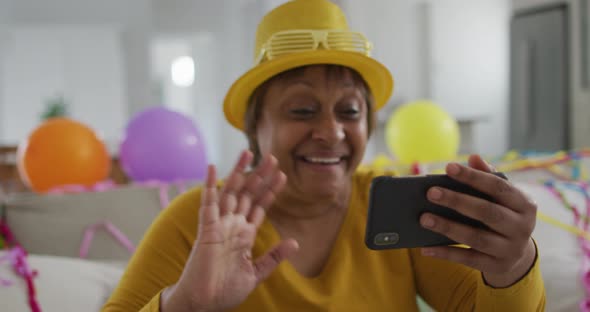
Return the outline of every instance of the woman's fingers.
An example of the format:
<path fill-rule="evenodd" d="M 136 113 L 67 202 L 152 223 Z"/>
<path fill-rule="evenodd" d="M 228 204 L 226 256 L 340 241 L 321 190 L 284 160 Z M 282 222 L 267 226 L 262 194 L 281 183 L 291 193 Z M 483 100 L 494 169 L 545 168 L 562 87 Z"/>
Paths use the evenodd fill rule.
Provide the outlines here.
<path fill-rule="evenodd" d="M 253 157 L 251 151 L 244 151 L 227 179 L 221 193 L 219 205 L 220 205 L 220 214 L 224 215 L 235 210 L 237 207 L 237 198 L 242 188 L 245 181 L 245 175 L 244 173 L 246 169 L 251 162 Z"/>
<path fill-rule="evenodd" d="M 226 191 L 236 192 L 240 190 L 242 186 L 244 178 L 244 173 L 252 161 L 253 157 L 252 153 L 249 151 L 243 151 L 240 156 L 237 162 L 229 176 L 225 182 L 224 189 Z"/>
<path fill-rule="evenodd" d="M 286 175 L 280 171 L 276 171 L 272 176 L 272 177 L 269 181 L 268 187 L 264 190 L 259 195 L 256 199 L 255 205 L 265 210 L 273 203 L 276 198 L 277 194 L 282 190 L 286 183 L 287 179 Z"/>
<path fill-rule="evenodd" d="M 287 177 L 278 169 L 278 162 L 275 157 L 269 154 L 264 156 L 262 160 L 256 169 L 249 173 L 244 172 L 252 160 L 252 154 L 249 152 L 243 152 L 233 171 L 228 178 L 219 198 L 220 215 L 224 215 L 228 213 L 234 213 L 243 214 L 249 221 L 258 226 L 263 222 L 265 214 L 264 211 L 274 200 L 276 195 L 283 187 Z M 244 196 L 248 198 L 248 202 L 243 200 Z"/>
<path fill-rule="evenodd" d="M 247 196 L 251 197 L 251 206 L 246 209 L 241 209 L 237 212 L 244 214 L 248 219 L 248 221 L 258 224 L 260 216 L 264 217 L 264 214 L 257 212 L 253 214 L 257 209 L 261 209 L 265 210 L 274 200 L 277 193 L 281 190 L 285 183 L 286 177 L 278 168 L 278 161 L 271 155 L 267 155 L 255 171 L 249 174 L 243 189 L 240 194 L 243 196 Z"/>
<path fill-rule="evenodd" d="M 485 224 L 494 231 L 504 236 L 509 236 L 516 232 L 509 226 L 514 224 L 519 217 L 517 213 L 507 208 L 484 199 L 443 188 L 439 187 L 432 187 L 427 191 L 427 196 L 430 201 L 436 204 L 447 207 L 454 210 L 463 215 L 479 221 Z"/>
<path fill-rule="evenodd" d="M 258 228 L 262 223 L 266 214 L 266 211 L 268 208 L 276 198 L 276 194 L 277 194 L 282 190 L 286 183 L 286 176 L 283 172 L 278 171 L 274 176 L 265 192 L 257 203 L 253 205 L 251 210 L 248 216 L 247 220 L 252 223 Z"/>
<path fill-rule="evenodd" d="M 217 204 L 217 197 L 216 174 L 216 169 L 214 165 L 209 165 L 206 180 L 205 186 L 202 192 L 201 199 L 200 216 L 200 220 L 199 218 L 201 224 L 209 224 L 215 222 L 219 219 L 219 208 Z"/>
<path fill-rule="evenodd" d="M 268 183 L 268 177 L 271 177 L 273 172 L 277 170 L 277 166 L 278 162 L 274 156 L 270 155 L 265 155 L 260 163 L 255 170 L 248 174 L 243 187 L 240 191 L 241 195 L 245 193 L 255 199 L 261 191 L 265 188 Z"/>
<path fill-rule="evenodd" d="M 477 250 L 466 248 L 445 246 L 443 247 L 434 247 L 422 248 L 421 251 L 422 255 L 448 260 L 468 266 L 482 272 L 498 273 L 502 273 L 512 270 L 512 263 L 508 261 L 501 261 L 494 257 L 477 251 Z"/>
<path fill-rule="evenodd" d="M 269 190 L 274 190 L 275 192 L 283 186 L 282 178 L 278 175 L 283 175 L 278 166 L 278 162 L 275 157 L 271 155 L 266 155 L 264 160 L 256 170 L 249 175 L 248 180 L 245 184 L 244 191 L 252 196 L 254 205 L 258 205 L 264 208 L 269 204 L 269 199 L 268 196 Z M 270 201 L 275 200 L 273 196 Z"/>
<path fill-rule="evenodd" d="M 266 279 L 278 265 L 285 259 L 297 251 L 299 247 L 298 243 L 293 239 L 287 239 L 282 241 L 276 246 L 269 251 L 254 262 L 255 274 L 259 283 Z"/>
<path fill-rule="evenodd" d="M 468 159 L 468 163 L 469 167 L 486 172 L 494 172 L 495 170 L 492 166 L 487 163 L 480 155 L 471 155 Z"/>
<path fill-rule="evenodd" d="M 252 208 L 252 210 L 249 215 L 247 220 L 256 226 L 256 228 L 259 228 L 262 224 L 266 215 L 266 211 L 260 207 L 257 206 Z"/>
<path fill-rule="evenodd" d="M 247 212 L 250 211 L 252 205 L 252 201 L 251 197 L 246 194 L 243 194 L 239 196 L 237 208 L 235 212 L 237 214 L 241 214 L 246 215 Z"/>
<path fill-rule="evenodd" d="M 503 253 L 509 252 L 507 246 L 511 246 L 511 242 L 506 238 L 496 233 L 452 221 L 430 213 L 424 213 L 420 219 L 422 226 L 445 236 L 458 243 L 467 245 L 473 249 L 494 257 L 508 257 L 511 255 Z"/>
<path fill-rule="evenodd" d="M 461 165 L 457 163 L 452 163 L 447 165 L 446 172 L 452 178 L 458 181 L 469 185 L 474 188 L 491 196 L 499 204 L 519 213 L 536 213 L 536 205 L 522 192 L 507 180 L 480 170 Z"/>

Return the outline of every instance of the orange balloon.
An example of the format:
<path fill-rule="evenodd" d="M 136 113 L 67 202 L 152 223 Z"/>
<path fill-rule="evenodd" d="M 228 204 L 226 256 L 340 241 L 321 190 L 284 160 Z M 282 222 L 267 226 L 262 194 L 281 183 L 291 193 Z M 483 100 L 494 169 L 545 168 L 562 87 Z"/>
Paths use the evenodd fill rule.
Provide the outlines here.
<path fill-rule="evenodd" d="M 20 144 L 17 151 L 18 163 L 18 170 L 22 180 L 36 192 L 45 192 L 53 188 L 66 185 L 79 185 L 90 186 L 105 179 L 110 172 L 111 161 L 106 147 L 93 130 L 81 123 L 67 118 L 51 118 L 42 124 L 29 135 L 28 139 Z"/>

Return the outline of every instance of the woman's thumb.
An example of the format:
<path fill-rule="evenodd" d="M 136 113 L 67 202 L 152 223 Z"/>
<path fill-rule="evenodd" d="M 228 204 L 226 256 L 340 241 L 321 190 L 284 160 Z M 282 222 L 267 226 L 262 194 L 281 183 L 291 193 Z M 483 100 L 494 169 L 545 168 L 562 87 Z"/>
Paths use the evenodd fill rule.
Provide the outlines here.
<path fill-rule="evenodd" d="M 264 255 L 258 258 L 254 263 L 255 272 L 257 279 L 258 283 L 262 282 L 263 280 L 267 278 L 282 261 L 288 257 L 293 254 L 298 250 L 299 246 L 296 240 L 292 239 L 287 239 L 282 241 L 276 246 Z"/>

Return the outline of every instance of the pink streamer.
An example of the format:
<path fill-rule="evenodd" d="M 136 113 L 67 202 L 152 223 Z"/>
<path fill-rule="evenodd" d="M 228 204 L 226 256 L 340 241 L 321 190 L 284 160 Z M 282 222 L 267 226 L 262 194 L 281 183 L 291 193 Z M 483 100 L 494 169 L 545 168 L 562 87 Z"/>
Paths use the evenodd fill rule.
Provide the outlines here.
<path fill-rule="evenodd" d="M 586 232 L 589 226 L 588 218 L 590 215 L 590 196 L 588 192 L 588 184 L 583 182 L 577 183 L 571 182 L 566 186 L 574 186 L 576 191 L 579 191 L 584 196 L 586 209 L 585 214 L 586 218 L 583 218 L 576 206 L 571 204 L 557 189 L 553 182 L 546 184 L 548 190 L 559 200 L 567 206 L 572 208 L 574 216 L 574 224 Z M 585 312 L 590 312 L 590 272 L 589 268 L 590 248 L 589 242 L 585 239 L 579 236 L 578 241 L 583 252 L 582 261 L 582 268 L 581 281 L 585 288 L 586 296 L 580 303 L 579 306 L 580 311 Z"/>
<path fill-rule="evenodd" d="M 73 185 L 65 185 L 57 187 L 51 189 L 46 193 L 51 194 L 55 194 L 60 195 L 70 193 L 96 192 L 100 192 L 109 190 L 117 188 L 117 186 L 111 179 L 106 181 L 102 181 L 90 186 L 80 185 L 81 184 Z"/>
<path fill-rule="evenodd" d="M 162 185 L 159 185 L 159 191 L 160 205 L 161 209 L 165 209 L 168 205 L 170 201 L 168 191 L 168 185 L 164 184 L 160 184 Z"/>
<path fill-rule="evenodd" d="M 179 182 L 178 183 L 178 192 L 181 193 L 185 193 L 187 190 L 187 183 L 186 185 L 185 181 L 181 181 Z"/>
<path fill-rule="evenodd" d="M 155 187 L 159 188 L 159 197 L 161 209 L 165 209 L 170 203 L 169 190 L 170 185 L 176 184 L 178 188 L 178 193 L 182 193 L 186 192 L 187 188 L 187 181 L 181 180 L 171 183 L 165 183 L 155 180 L 151 180 L 149 181 L 141 182 L 140 185 L 151 187 Z"/>
<path fill-rule="evenodd" d="M 7 222 L 6 224 L 5 220 L 0 220 L 0 236 L 1 234 L 4 238 L 6 245 L 6 246 L 10 246 L 16 244 L 16 241 L 12 233 L 8 227 Z"/>
<path fill-rule="evenodd" d="M 33 278 L 37 276 L 37 272 L 32 270 L 30 268 L 26 259 L 26 252 L 19 246 L 12 249 L 16 252 L 15 262 L 13 265 L 18 274 L 22 276 L 25 280 L 27 285 L 27 290 L 29 301 L 29 305 L 32 312 L 41 312 L 40 307 L 36 299 L 36 293 L 34 285 Z"/>
<path fill-rule="evenodd" d="M 102 229 L 106 230 L 112 236 L 124 247 L 131 253 L 135 252 L 135 247 L 133 243 L 115 226 L 111 222 L 107 221 L 102 221 L 95 224 L 91 225 L 85 230 L 79 252 L 79 257 L 84 259 L 86 258 L 95 234 L 97 230 Z"/>
<path fill-rule="evenodd" d="M 27 255 L 25 250 L 21 246 L 17 246 L 9 250 L 8 254 L 1 258 L 0 261 L 1 262 L 8 260 L 11 262 L 13 269 L 17 275 L 21 276 L 25 280 L 27 287 L 28 303 L 30 307 L 32 312 L 41 312 L 40 306 L 36 298 L 36 292 L 33 279 L 38 275 L 37 271 L 31 269 L 26 259 Z M 8 286 L 12 285 L 12 281 L 5 279 L 0 279 L 0 283 L 4 286 Z"/>

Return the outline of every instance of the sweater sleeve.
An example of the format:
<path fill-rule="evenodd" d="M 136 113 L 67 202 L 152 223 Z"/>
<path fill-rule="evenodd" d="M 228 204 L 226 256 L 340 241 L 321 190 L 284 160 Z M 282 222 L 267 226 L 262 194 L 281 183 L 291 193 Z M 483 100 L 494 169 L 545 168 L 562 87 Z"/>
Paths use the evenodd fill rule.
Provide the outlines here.
<path fill-rule="evenodd" d="M 538 252 L 532 267 L 521 279 L 511 286 L 504 288 L 495 288 L 486 284 L 481 272 L 463 265 L 444 260 L 421 256 L 419 249 L 412 249 L 410 253 L 413 263 L 417 290 L 421 297 L 437 311 L 545 311 L 545 290 L 539 266 Z"/>
<path fill-rule="evenodd" d="M 200 189 L 195 189 L 178 197 L 158 216 L 148 230 L 131 259 L 117 287 L 103 308 L 102 312 L 122 312 L 130 311 L 155 312 L 159 311 L 160 299 L 160 294 L 163 289 L 177 282 L 182 272 L 194 242 L 198 223 L 198 210 L 200 202 Z"/>
<path fill-rule="evenodd" d="M 160 291 L 138 312 L 159 312 L 160 310 L 160 296 L 162 292 L 163 291 Z"/>

